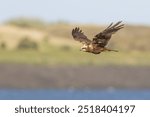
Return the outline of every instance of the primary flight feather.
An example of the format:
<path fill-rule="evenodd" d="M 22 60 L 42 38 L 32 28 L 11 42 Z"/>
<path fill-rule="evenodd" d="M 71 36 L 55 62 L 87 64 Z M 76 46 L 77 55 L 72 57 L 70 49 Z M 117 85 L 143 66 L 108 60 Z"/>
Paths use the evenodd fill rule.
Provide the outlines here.
<path fill-rule="evenodd" d="M 101 52 L 108 51 L 113 51 L 117 52 L 117 50 L 115 50 L 109 49 L 105 47 L 108 43 L 108 42 L 110 39 L 112 35 L 113 34 L 124 27 L 124 24 L 120 24 L 123 22 L 120 21 L 118 22 L 117 23 L 113 25 L 113 23 L 110 24 L 106 29 L 94 36 L 93 40 L 87 39 L 89 38 L 85 35 L 84 34 L 81 29 L 77 27 L 72 30 L 72 35 L 75 40 L 80 42 L 84 45 L 81 47 L 81 51 L 87 52 L 95 54 L 100 54 Z"/>

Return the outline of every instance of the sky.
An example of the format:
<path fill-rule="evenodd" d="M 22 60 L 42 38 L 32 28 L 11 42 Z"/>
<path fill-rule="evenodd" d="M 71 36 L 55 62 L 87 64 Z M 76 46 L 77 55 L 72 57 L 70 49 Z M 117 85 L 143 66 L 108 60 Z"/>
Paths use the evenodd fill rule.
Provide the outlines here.
<path fill-rule="evenodd" d="M 127 23 L 134 24 L 139 24 L 150 25 L 150 0 L 0 0 L 0 23 L 4 22 L 13 18 L 23 17 L 32 18 L 36 18 L 49 22 L 63 21 L 67 21 L 71 23 L 86 23 L 103 24 L 121 20 Z"/>

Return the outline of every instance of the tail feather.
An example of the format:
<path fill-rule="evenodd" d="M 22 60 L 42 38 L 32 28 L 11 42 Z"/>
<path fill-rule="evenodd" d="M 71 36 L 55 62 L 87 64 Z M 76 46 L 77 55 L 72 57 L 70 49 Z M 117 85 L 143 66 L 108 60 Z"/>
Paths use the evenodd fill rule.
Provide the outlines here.
<path fill-rule="evenodd" d="M 118 52 L 120 51 L 116 50 L 105 48 L 105 51 L 109 51 Z"/>

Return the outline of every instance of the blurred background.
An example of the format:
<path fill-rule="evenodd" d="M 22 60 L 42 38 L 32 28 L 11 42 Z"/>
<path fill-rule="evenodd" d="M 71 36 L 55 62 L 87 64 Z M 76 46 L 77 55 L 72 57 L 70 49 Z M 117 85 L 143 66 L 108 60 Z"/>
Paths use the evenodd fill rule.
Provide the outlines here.
<path fill-rule="evenodd" d="M 26 0 L 22 1 L 18 0 L 7 0 L 1 1 L 0 8 L 0 86 L 0 99 L 150 99 L 150 39 L 150 6 L 149 8 L 150 0 L 145 0 L 140 1 L 134 0 L 128 0 L 124 1 L 116 0 L 61 0 Z M 105 27 L 112 22 L 116 22 L 121 20 L 125 24 L 125 28 L 117 32 L 112 38 L 108 46 L 110 48 L 119 50 L 119 53 L 109 52 L 103 53 L 96 55 L 79 51 L 81 44 L 73 40 L 71 32 L 74 27 L 80 27 L 91 40 L 96 34 L 105 29 Z"/>

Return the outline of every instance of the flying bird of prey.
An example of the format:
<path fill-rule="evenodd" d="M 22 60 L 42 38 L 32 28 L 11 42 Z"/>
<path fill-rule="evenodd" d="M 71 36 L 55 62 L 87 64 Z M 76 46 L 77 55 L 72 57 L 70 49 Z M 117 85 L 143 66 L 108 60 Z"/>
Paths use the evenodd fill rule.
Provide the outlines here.
<path fill-rule="evenodd" d="M 93 40 L 87 39 L 89 38 L 85 35 L 84 34 L 80 28 L 77 28 L 77 27 L 72 30 L 72 35 L 75 40 L 80 42 L 84 45 L 81 47 L 81 51 L 86 52 L 92 53 L 95 54 L 100 54 L 101 52 L 108 51 L 113 51 L 117 52 L 117 50 L 115 50 L 109 49 L 105 47 L 108 43 L 108 42 L 110 39 L 112 35 L 113 34 L 124 27 L 124 24 L 121 24 L 122 21 L 120 21 L 115 24 L 111 23 L 106 29 L 94 36 Z"/>

